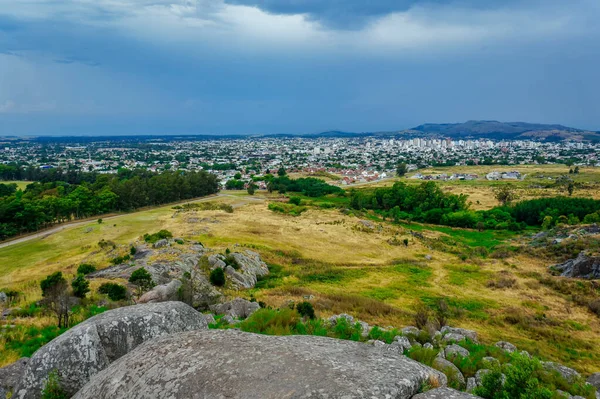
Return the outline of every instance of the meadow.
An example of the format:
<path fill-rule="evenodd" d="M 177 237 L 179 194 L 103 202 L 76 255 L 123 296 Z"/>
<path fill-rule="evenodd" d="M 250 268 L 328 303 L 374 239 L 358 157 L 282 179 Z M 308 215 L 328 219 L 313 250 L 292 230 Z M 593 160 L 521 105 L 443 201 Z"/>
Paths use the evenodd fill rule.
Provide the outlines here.
<path fill-rule="evenodd" d="M 562 292 L 544 279 L 552 278 L 547 271 L 550 260 L 515 249 L 524 245 L 533 231 L 519 233 L 488 231 L 481 232 L 420 224 L 393 224 L 379 219 L 377 215 L 335 208 L 345 200 L 339 197 L 301 198 L 307 210 L 296 216 L 269 210 L 268 203 L 285 199 L 280 195 L 261 192 L 252 197 L 242 192 L 224 194 L 210 200 L 229 203 L 235 208 L 233 214 L 217 210 L 198 211 L 199 218 L 176 212 L 169 206 L 115 217 L 102 223 L 92 222 L 27 242 L 0 249 L 0 288 L 11 288 L 27 293 L 22 305 L 40 298 L 39 281 L 57 269 L 73 276 L 79 263 L 93 263 L 102 268 L 110 264 L 96 244 L 102 239 L 129 245 L 146 233 L 167 229 L 179 236 L 198 241 L 218 252 L 248 248 L 258 252 L 270 266 L 271 274 L 259 282 L 256 288 L 236 294 L 255 298 L 273 307 L 285 306 L 290 300 L 298 302 L 311 295 L 317 313 L 322 317 L 345 312 L 371 324 L 400 327 L 413 324 L 414 310 L 423 303 L 434 309 L 442 298 L 449 304 L 451 311 L 450 324 L 478 331 L 483 341 L 488 343 L 507 340 L 528 351 L 573 367 L 583 372 L 595 372 L 600 359 L 600 319 L 583 306 L 573 303 L 567 291 Z M 493 182 L 465 182 L 441 183 L 446 189 L 481 195 L 480 206 L 491 207 L 498 203 L 488 202 Z M 595 171 L 584 170 L 590 185 L 600 180 Z M 38 328 L 50 327 L 52 320 L 42 318 L 35 322 Z M 537 167 L 531 172 L 561 173 L 544 167 Z M 16 322 L 26 324 L 34 321 L 23 319 Z"/>

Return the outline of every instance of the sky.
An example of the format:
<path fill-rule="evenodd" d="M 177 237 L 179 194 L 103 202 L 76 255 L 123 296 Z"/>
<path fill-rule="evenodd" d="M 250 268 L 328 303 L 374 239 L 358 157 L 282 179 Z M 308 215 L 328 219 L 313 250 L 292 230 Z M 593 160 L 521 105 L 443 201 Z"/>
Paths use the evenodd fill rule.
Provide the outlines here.
<path fill-rule="evenodd" d="M 475 119 L 553 123 L 600 131 L 600 0 L 143 0 L 0 0 L 0 135 L 224 134 L 312 133 L 331 130 L 359 132 L 400 130 L 424 123 L 460 122 Z"/>

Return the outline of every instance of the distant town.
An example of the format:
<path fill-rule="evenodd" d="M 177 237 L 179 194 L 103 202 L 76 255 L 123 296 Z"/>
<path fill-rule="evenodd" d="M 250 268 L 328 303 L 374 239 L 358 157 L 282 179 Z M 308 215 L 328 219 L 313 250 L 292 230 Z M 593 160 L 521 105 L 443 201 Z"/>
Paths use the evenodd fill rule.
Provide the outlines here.
<path fill-rule="evenodd" d="M 522 178 L 519 172 L 493 172 L 483 176 L 467 173 L 442 173 L 434 175 L 423 175 L 417 170 L 429 167 L 476 165 L 508 165 L 558 163 L 592 166 L 600 165 L 600 144 L 580 142 L 547 142 L 523 140 L 464 140 L 415 138 L 404 140 L 371 137 L 351 138 L 236 138 L 197 140 L 172 140 L 167 137 L 124 140 L 116 137 L 112 139 L 58 140 L 46 139 L 42 141 L 3 141 L 0 145 L 0 163 L 24 168 L 31 167 L 95 172 L 105 174 L 115 174 L 121 169 L 143 169 L 153 172 L 183 170 L 205 170 L 217 175 L 223 187 L 231 179 L 250 181 L 254 179 L 260 189 L 260 177 L 284 167 L 288 173 L 299 173 L 326 178 L 335 184 L 344 185 L 360 184 L 394 177 L 398 163 L 405 163 L 411 179 L 434 180 L 472 180 L 477 179 L 500 180 L 517 180 Z"/>

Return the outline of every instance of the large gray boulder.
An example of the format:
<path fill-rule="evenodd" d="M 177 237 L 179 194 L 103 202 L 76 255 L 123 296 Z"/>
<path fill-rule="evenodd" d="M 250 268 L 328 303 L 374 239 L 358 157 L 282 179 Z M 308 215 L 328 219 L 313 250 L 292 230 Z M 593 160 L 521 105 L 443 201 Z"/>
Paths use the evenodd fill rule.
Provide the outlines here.
<path fill-rule="evenodd" d="M 98 374 L 73 397 L 83 399 L 200 398 L 242 398 L 246 399 L 313 398 L 388 398 L 408 399 L 418 392 L 423 383 L 434 381 L 444 386 L 447 379 L 440 373 L 397 353 L 362 343 L 315 336 L 274 336 L 260 335 L 231 330 L 209 330 L 180 333 L 158 338 L 143 344 Z"/>
<path fill-rule="evenodd" d="M 173 280 L 167 284 L 159 285 L 155 287 L 151 290 L 145 293 L 139 298 L 137 302 L 141 304 L 146 303 L 151 303 L 178 300 L 179 289 L 182 285 L 182 282 L 179 280 Z"/>
<path fill-rule="evenodd" d="M 8 393 L 12 393 L 25 369 L 29 358 L 22 358 L 7 366 L 0 369 L 0 398 L 6 398 Z"/>
<path fill-rule="evenodd" d="M 476 399 L 480 397 L 464 392 L 457 391 L 450 388 L 445 387 L 431 390 L 424 393 L 419 394 L 415 395 L 412 399 Z"/>
<path fill-rule="evenodd" d="M 566 366 L 553 362 L 541 362 L 545 370 L 556 372 L 562 376 L 563 378 L 572 383 L 581 376 L 576 370 L 575 370 Z"/>
<path fill-rule="evenodd" d="M 228 302 L 211 306 L 210 309 L 217 314 L 222 314 L 230 316 L 236 318 L 247 318 L 253 313 L 261 307 L 257 302 L 251 302 L 245 299 L 241 298 L 236 298 Z"/>
<path fill-rule="evenodd" d="M 591 279 L 600 279 L 600 257 L 593 257 L 587 256 L 583 251 L 574 259 L 570 259 L 563 263 L 552 266 L 550 266 L 550 271 L 560 273 L 561 276 L 568 277 Z"/>
<path fill-rule="evenodd" d="M 129 352 L 145 341 L 162 335 L 185 331 L 207 329 L 207 323 L 203 315 L 182 302 L 163 302 L 125 307 L 109 311 L 91 318 L 69 330 L 35 352 L 29 361 L 15 391 L 15 398 L 39 398 L 50 372 L 57 370 L 61 385 L 67 394 L 72 395 L 80 389 L 94 375 L 122 356 Z"/>

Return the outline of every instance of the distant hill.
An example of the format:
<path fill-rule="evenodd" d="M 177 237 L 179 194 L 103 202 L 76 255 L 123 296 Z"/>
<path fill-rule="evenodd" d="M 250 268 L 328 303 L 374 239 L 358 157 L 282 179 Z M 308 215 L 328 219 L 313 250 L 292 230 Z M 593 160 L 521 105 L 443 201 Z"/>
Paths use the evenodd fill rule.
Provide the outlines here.
<path fill-rule="evenodd" d="M 423 124 L 411 129 L 389 132 L 374 132 L 354 133 L 338 131 L 330 131 L 309 135 L 301 135 L 305 137 L 367 137 L 371 136 L 388 137 L 445 137 L 459 139 L 493 139 L 497 140 L 508 139 L 529 139 L 551 141 L 561 141 L 565 140 L 580 141 L 600 141 L 600 132 L 588 131 L 556 124 L 542 124 L 519 122 L 479 121 L 474 120 L 463 123 L 433 124 Z"/>

